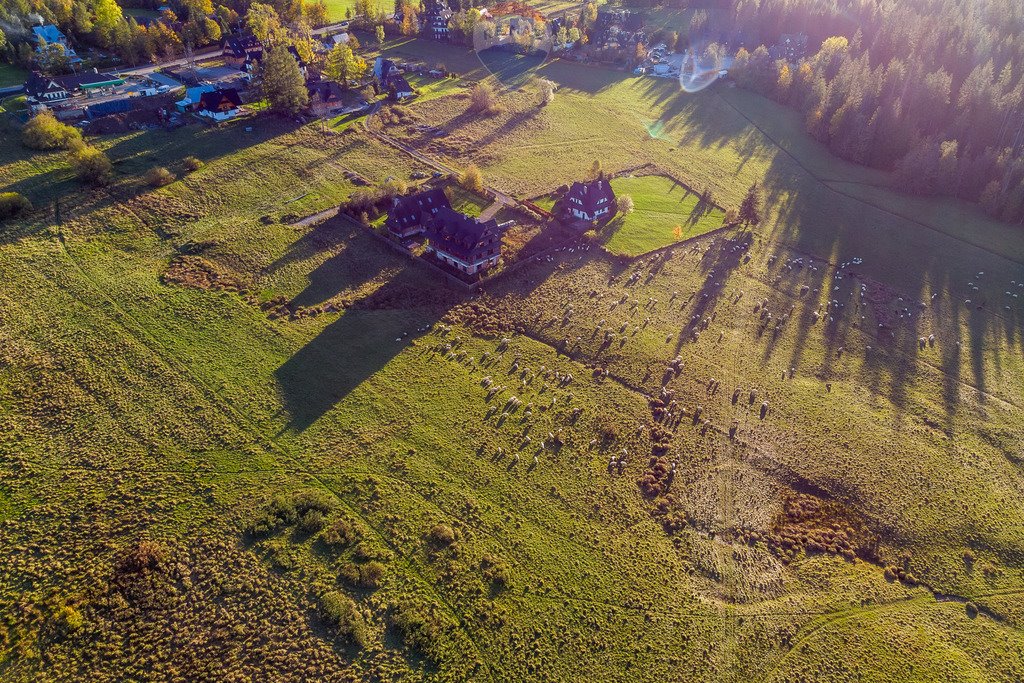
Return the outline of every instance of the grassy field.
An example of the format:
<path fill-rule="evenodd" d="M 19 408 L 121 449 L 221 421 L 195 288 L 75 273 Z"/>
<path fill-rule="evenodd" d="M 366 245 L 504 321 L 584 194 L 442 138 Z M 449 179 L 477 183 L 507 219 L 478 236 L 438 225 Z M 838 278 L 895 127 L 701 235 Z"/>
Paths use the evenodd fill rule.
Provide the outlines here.
<path fill-rule="evenodd" d="M 1022 279 L 1016 228 L 983 221 L 974 208 L 949 203 L 952 217 L 885 190 L 888 178 L 834 162 L 761 99 L 730 91 L 683 95 L 665 83 L 554 62 L 541 70 L 561 85 L 553 103 L 541 108 L 532 89 L 505 92 L 494 116 L 468 115 L 461 92 L 413 103 L 408 122 L 386 131 L 456 166 L 474 161 L 497 188 L 531 197 L 583 176 L 597 157 L 609 171 L 651 162 L 732 207 L 755 179 L 766 188 L 767 219 L 753 231 L 702 237 L 667 257 L 629 260 L 580 241 L 467 294 L 341 218 L 307 224 L 296 219 L 336 206 L 355 188 L 342 175 L 349 170 L 376 182 L 429 169 L 351 128 L 332 134 L 267 117 L 219 127 L 137 132 L 94 140 L 114 160 L 115 183 L 96 190 L 75 183 L 62 152 L 31 154 L 7 120 L 0 136 L 0 185 L 26 194 L 37 208 L 28 218 L 0 228 L 0 542 L 9 560 L 0 564 L 0 678 L 13 681 L 139 680 L 678 681 L 1020 680 L 1024 677 L 1023 532 L 1024 308 L 1003 292 Z M 639 177 L 622 181 L 643 204 L 679 213 L 677 192 Z M 400 48 L 452 64 L 467 58 L 460 50 L 414 41 Z M 140 180 L 154 164 L 168 167 L 179 180 L 156 190 Z M 443 126 L 447 136 L 420 137 L 413 123 Z M 186 155 L 200 155 L 205 166 L 186 174 Z"/>
<path fill-rule="evenodd" d="M 153 9 L 137 8 L 124 8 L 123 12 L 125 15 L 133 17 L 137 19 L 145 19 L 150 20 L 159 18 L 160 13 Z"/>
<path fill-rule="evenodd" d="M 664 175 L 644 175 L 612 179 L 611 185 L 617 196 L 628 195 L 634 200 L 635 209 L 631 214 L 615 216 L 601 231 L 602 243 L 611 253 L 634 256 L 661 248 L 682 240 L 688 240 L 721 227 L 724 222 L 724 212 L 701 201 L 701 197 Z"/>
<path fill-rule="evenodd" d="M 337 22 L 346 19 L 346 12 L 350 11 L 354 14 L 355 8 L 355 4 L 354 0 L 326 0 L 328 11 L 328 17 L 330 21 Z M 386 0 L 380 0 L 377 4 L 377 9 L 383 13 L 394 13 L 394 3 Z"/>
<path fill-rule="evenodd" d="M 20 85 L 24 83 L 28 75 L 26 71 L 10 64 L 4 63 L 0 63 L 0 87 L 6 87 Z"/>

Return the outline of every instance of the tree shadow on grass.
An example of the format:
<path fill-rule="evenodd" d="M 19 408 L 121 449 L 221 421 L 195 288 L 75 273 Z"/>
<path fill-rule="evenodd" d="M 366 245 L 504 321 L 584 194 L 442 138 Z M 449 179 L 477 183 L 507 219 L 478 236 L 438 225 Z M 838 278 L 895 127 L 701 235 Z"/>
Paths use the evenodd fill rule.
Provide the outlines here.
<path fill-rule="evenodd" d="M 304 431 L 337 404 L 386 365 L 429 327 L 441 319 L 451 307 L 465 296 L 422 267 L 411 267 L 404 270 L 368 296 L 354 304 L 282 364 L 274 373 L 289 421 L 283 431 Z"/>
<path fill-rule="evenodd" d="M 688 340 L 692 339 L 695 332 L 701 332 L 702 321 L 712 318 L 725 293 L 725 287 L 734 271 L 741 265 L 753 238 L 749 231 L 738 230 L 725 236 L 713 238 L 707 249 L 699 258 L 696 266 L 705 276 L 703 284 L 682 306 L 680 310 L 690 314 L 690 319 L 686 321 L 678 336 L 675 351 L 678 354 Z M 691 249 L 699 248 L 695 244 Z"/>
<path fill-rule="evenodd" d="M 354 226 L 345 216 L 337 216 L 318 225 L 291 244 L 287 251 L 259 273 L 262 278 L 272 278 L 281 271 L 326 253 L 332 254 L 307 274 L 307 286 L 290 302 L 296 306 L 311 306 L 325 301 L 345 290 L 355 290 L 386 272 L 399 270 L 406 261 L 393 253 L 385 246 L 364 233 L 363 228 Z"/>

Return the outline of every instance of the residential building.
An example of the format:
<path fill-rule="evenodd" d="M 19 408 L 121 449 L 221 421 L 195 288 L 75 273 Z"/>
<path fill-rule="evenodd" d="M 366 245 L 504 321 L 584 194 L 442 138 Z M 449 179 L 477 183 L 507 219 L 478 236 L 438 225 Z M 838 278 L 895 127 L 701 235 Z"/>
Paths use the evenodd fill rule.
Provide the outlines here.
<path fill-rule="evenodd" d="M 429 241 L 427 247 L 428 252 L 434 253 L 437 259 L 459 271 L 471 275 L 479 273 L 497 265 L 501 251 L 501 237 L 508 223 L 500 225 L 493 219 L 482 221 L 447 207 L 443 207 L 425 219 L 425 234 Z"/>
<path fill-rule="evenodd" d="M 262 63 L 263 55 L 263 51 L 253 51 L 246 56 L 240 68 L 243 73 L 242 79 L 248 82 L 252 80 L 258 73 Z"/>
<path fill-rule="evenodd" d="M 378 86 L 383 89 L 392 75 L 400 73 L 399 67 L 391 60 L 381 57 L 377 57 L 374 63 L 373 70 L 373 78 Z"/>
<path fill-rule="evenodd" d="M 216 121 L 222 121 L 230 119 L 240 114 L 241 99 L 236 89 L 232 88 L 226 88 L 203 93 L 200 97 L 197 109 L 198 114 Z"/>
<path fill-rule="evenodd" d="M 567 193 L 564 201 L 567 210 L 573 217 L 587 221 L 595 221 L 611 214 L 615 203 L 615 196 L 608 180 L 602 177 L 589 182 L 574 182 Z"/>
<path fill-rule="evenodd" d="M 208 83 L 186 88 L 184 98 L 174 103 L 177 111 L 183 113 L 195 110 L 198 106 L 201 98 L 203 94 L 212 92 L 218 89 L 214 85 Z"/>
<path fill-rule="evenodd" d="M 62 101 L 76 94 L 93 92 L 103 88 L 107 88 L 125 84 L 124 80 L 113 74 L 99 72 L 94 70 L 93 72 L 47 77 L 36 71 L 32 72 L 24 87 L 29 100 L 33 103 L 44 104 Z"/>
<path fill-rule="evenodd" d="M 390 210 L 385 225 L 390 232 L 398 238 L 405 239 L 424 232 L 426 219 L 437 214 L 440 209 L 451 209 L 451 205 L 443 189 L 432 189 L 417 193 L 396 197 Z"/>
<path fill-rule="evenodd" d="M 296 47 L 292 45 L 288 46 L 288 50 L 298 64 L 300 72 L 304 78 L 309 76 L 308 64 L 301 58 Z"/>
<path fill-rule="evenodd" d="M 251 34 L 247 33 L 235 33 L 229 35 L 224 38 L 223 43 L 222 55 L 226 64 L 239 68 L 243 66 L 249 56 L 255 53 L 262 55 L 263 50 L 263 46 L 257 38 Z"/>
<path fill-rule="evenodd" d="M 449 36 L 449 22 L 453 14 L 446 0 L 422 0 L 423 11 L 420 16 L 422 33 L 427 37 L 437 40 L 447 40 Z"/>
<path fill-rule="evenodd" d="M 61 32 L 59 28 L 52 24 L 37 26 L 31 28 L 36 39 L 36 51 L 40 53 L 45 45 L 58 44 L 63 46 L 65 55 L 74 63 L 82 62 L 73 48 L 72 48 L 66 35 Z"/>
<path fill-rule="evenodd" d="M 328 80 L 308 81 L 306 85 L 309 98 L 307 110 L 312 116 L 319 117 L 341 110 L 345 107 L 344 91 L 338 83 Z"/>
<path fill-rule="evenodd" d="M 401 75 L 395 74 L 388 80 L 387 85 L 389 93 L 391 98 L 397 100 L 404 100 L 413 96 L 414 92 L 411 86 L 405 78 Z"/>

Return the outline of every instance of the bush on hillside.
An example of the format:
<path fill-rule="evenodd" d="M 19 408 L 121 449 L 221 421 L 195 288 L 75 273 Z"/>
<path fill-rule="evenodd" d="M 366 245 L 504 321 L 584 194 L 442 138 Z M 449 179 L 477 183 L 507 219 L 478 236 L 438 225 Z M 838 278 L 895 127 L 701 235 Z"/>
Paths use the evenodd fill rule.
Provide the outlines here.
<path fill-rule="evenodd" d="M 622 194 L 617 199 L 617 207 L 620 214 L 627 215 L 633 212 L 634 208 L 634 202 L 631 196 L 627 194 Z"/>
<path fill-rule="evenodd" d="M 488 82 L 479 82 L 472 90 L 470 94 L 470 104 L 469 111 L 486 115 L 492 115 L 498 113 L 500 109 L 498 104 L 497 95 L 493 87 Z"/>
<path fill-rule="evenodd" d="M 32 210 L 32 206 L 29 200 L 24 196 L 16 192 L 4 192 L 0 194 L 0 221 L 18 217 Z"/>
<path fill-rule="evenodd" d="M 331 625 L 342 639 L 362 647 L 366 645 L 368 629 L 364 617 L 352 599 L 338 591 L 331 591 L 322 596 L 320 602 L 320 610 L 322 615 Z"/>
<path fill-rule="evenodd" d="M 69 155 L 69 161 L 78 179 L 84 183 L 96 185 L 103 185 L 109 182 L 112 174 L 112 165 L 109 159 L 101 150 L 79 141 L 72 146 L 72 150 Z"/>
<path fill-rule="evenodd" d="M 174 182 L 175 177 L 167 168 L 160 166 L 155 166 L 147 171 L 144 178 L 146 184 L 152 187 L 161 187 Z"/>
<path fill-rule="evenodd" d="M 460 185 L 469 190 L 481 194 L 484 190 L 484 183 L 482 174 L 479 168 L 474 164 L 470 164 L 461 175 L 459 179 Z"/>
<path fill-rule="evenodd" d="M 24 145 L 32 149 L 41 150 L 48 150 L 69 148 L 76 142 L 82 142 L 81 132 L 75 128 L 59 121 L 48 111 L 43 111 L 29 120 L 22 130 L 22 140 Z"/>
<path fill-rule="evenodd" d="M 204 163 L 202 160 L 195 156 L 190 155 L 185 157 L 183 160 L 183 165 L 187 172 L 192 172 L 204 167 Z"/>
<path fill-rule="evenodd" d="M 456 538 L 455 531 L 449 525 L 443 524 L 435 524 L 428 533 L 428 537 L 432 545 L 441 548 L 446 547 L 455 542 Z"/>

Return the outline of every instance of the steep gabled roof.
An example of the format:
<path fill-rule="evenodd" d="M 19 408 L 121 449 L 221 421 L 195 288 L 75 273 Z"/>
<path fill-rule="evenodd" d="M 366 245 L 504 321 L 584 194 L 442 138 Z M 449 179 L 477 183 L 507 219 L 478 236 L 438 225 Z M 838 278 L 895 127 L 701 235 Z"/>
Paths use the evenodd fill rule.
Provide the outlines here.
<path fill-rule="evenodd" d="M 339 84 L 333 81 L 324 80 L 312 81 L 307 83 L 307 90 L 311 103 L 315 100 L 324 103 L 333 103 L 342 101 L 344 91 Z"/>
<path fill-rule="evenodd" d="M 569 207 L 577 209 L 589 215 L 594 215 L 597 211 L 611 206 L 615 200 L 614 193 L 608 180 L 604 178 L 600 178 L 587 182 L 574 182 L 567 193 L 566 197 Z"/>
<path fill-rule="evenodd" d="M 66 36 L 61 32 L 59 28 L 52 24 L 42 25 L 31 28 L 37 39 L 45 40 L 48 43 L 61 43 L 67 40 Z"/>
<path fill-rule="evenodd" d="M 434 250 L 443 252 L 471 264 L 492 249 L 500 252 L 501 229 L 495 219 L 483 221 L 453 210 L 449 207 L 443 207 L 425 221 L 426 233 Z"/>
<path fill-rule="evenodd" d="M 433 189 L 409 195 L 397 197 L 388 215 L 387 225 L 397 231 L 403 231 L 411 227 L 422 224 L 425 217 L 433 214 L 434 210 L 452 209 L 447 196 L 442 189 Z"/>
<path fill-rule="evenodd" d="M 241 99 L 236 89 L 232 88 L 221 89 L 203 93 L 200 98 L 198 109 L 202 111 L 227 111 L 238 108 L 241 104 Z"/>
<path fill-rule="evenodd" d="M 387 84 L 390 90 L 396 93 L 411 93 L 413 92 L 412 88 L 406 79 L 401 75 L 395 74 L 388 79 Z"/>
<path fill-rule="evenodd" d="M 390 78 L 399 73 L 397 65 L 392 61 L 385 58 L 379 57 L 375 60 L 373 72 L 374 77 L 380 84 L 386 84 Z"/>
<path fill-rule="evenodd" d="M 114 74 L 99 72 L 87 72 L 50 77 L 43 76 L 40 72 L 34 70 L 25 84 L 25 90 L 29 95 L 40 96 L 47 92 L 57 92 L 61 90 L 71 93 L 83 88 L 96 87 L 109 84 L 116 85 L 124 83 L 123 79 Z"/>
<path fill-rule="evenodd" d="M 67 90 L 57 79 L 46 77 L 37 71 L 33 71 L 27 80 L 24 87 L 27 94 L 36 97 L 41 97 L 47 93 L 53 93 L 65 91 Z"/>
<path fill-rule="evenodd" d="M 224 49 L 230 51 L 232 55 L 238 58 L 244 58 L 249 52 L 258 51 L 262 51 L 262 45 L 254 35 L 246 33 L 240 34 L 229 34 L 224 39 Z"/>
<path fill-rule="evenodd" d="M 294 45 L 288 46 L 288 51 L 293 57 L 301 68 L 306 66 L 306 62 L 301 58 L 297 49 Z"/>

